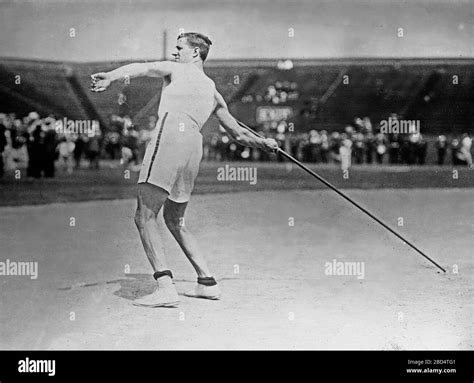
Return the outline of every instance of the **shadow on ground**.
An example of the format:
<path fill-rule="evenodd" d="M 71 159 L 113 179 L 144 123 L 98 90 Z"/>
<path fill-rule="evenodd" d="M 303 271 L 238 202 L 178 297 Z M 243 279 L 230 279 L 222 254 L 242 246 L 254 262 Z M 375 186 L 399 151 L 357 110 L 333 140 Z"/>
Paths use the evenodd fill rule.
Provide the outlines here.
<path fill-rule="evenodd" d="M 129 300 L 134 300 L 150 294 L 155 290 L 156 284 L 151 274 L 127 274 L 127 278 L 113 281 L 120 284 L 119 290 L 115 291 L 113 295 Z M 191 283 L 196 281 L 189 279 L 175 279 L 174 282 L 184 282 Z M 185 295 L 182 293 L 178 292 L 179 295 Z"/>

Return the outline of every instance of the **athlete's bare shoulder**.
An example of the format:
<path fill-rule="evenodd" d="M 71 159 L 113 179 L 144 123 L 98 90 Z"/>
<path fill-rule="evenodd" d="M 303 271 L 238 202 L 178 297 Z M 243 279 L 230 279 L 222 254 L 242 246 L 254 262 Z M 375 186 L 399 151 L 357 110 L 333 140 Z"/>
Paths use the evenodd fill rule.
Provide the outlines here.
<path fill-rule="evenodd" d="M 153 77 L 161 77 L 172 76 L 179 68 L 177 63 L 169 61 L 158 61 L 154 62 L 150 62 L 143 65 L 147 65 L 148 76 Z"/>
<path fill-rule="evenodd" d="M 203 77 L 208 83 L 212 88 L 215 91 L 216 88 L 215 83 L 212 78 L 207 75 L 204 71 L 198 69 L 200 73 L 201 73 Z"/>
<path fill-rule="evenodd" d="M 215 83 L 213 79 L 211 78 L 206 74 L 205 75 L 205 76 L 210 82 L 213 86 L 215 91 L 216 88 Z"/>

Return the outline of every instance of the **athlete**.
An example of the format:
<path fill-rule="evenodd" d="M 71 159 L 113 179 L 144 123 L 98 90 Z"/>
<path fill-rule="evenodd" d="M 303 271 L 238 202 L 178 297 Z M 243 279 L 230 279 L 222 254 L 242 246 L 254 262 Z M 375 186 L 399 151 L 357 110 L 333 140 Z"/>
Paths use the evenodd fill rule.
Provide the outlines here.
<path fill-rule="evenodd" d="M 219 286 L 208 266 L 195 238 L 185 224 L 184 214 L 192 192 L 202 156 L 202 138 L 200 130 L 213 112 L 221 125 L 234 140 L 241 145 L 258 148 L 267 151 L 277 151 L 278 143 L 273 139 L 258 137 L 241 127 L 231 115 L 223 98 L 216 90 L 214 82 L 204 73 L 203 64 L 207 57 L 211 44 L 209 38 L 199 33 L 190 32 L 179 35 L 173 55 L 174 61 L 167 61 L 129 64 L 107 73 L 97 73 L 92 76 L 91 90 L 98 93 L 106 90 L 113 81 L 127 81 L 138 76 L 162 77 L 164 81 L 158 113 L 158 120 L 151 140 L 147 147 L 138 180 L 137 208 L 135 220 L 146 255 L 154 271 L 154 277 L 157 282 L 156 290 L 151 294 L 134 301 L 135 305 L 151 307 L 176 307 L 179 303 L 178 294 L 172 282 L 173 276 L 167 265 L 158 231 L 157 216 L 162 206 L 165 224 L 193 266 L 197 274 L 197 284 L 193 290 L 184 294 L 188 296 L 211 299 L 219 299 L 221 294 Z"/>

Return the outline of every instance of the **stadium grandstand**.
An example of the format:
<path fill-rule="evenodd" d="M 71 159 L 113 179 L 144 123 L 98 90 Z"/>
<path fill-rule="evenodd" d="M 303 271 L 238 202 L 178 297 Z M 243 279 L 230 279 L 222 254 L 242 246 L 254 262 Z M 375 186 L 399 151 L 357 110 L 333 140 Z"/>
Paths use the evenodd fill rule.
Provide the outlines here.
<path fill-rule="evenodd" d="M 206 71 L 226 99 L 233 114 L 252 127 L 278 138 L 284 147 L 296 154 L 298 149 L 290 141 L 314 131 L 327 133 L 342 132 L 349 126 L 356 127 L 364 117 L 374 128 L 375 135 L 380 122 L 392 116 L 410 121 L 419 121 L 424 141 L 428 147 L 420 161 L 413 159 L 412 163 L 436 163 L 437 137 L 442 134 L 452 141 L 473 130 L 474 113 L 470 105 L 474 90 L 473 59 L 322 59 L 285 61 L 269 60 L 233 60 L 211 61 L 206 64 Z M 43 117 L 50 116 L 59 119 L 98 121 L 103 135 L 114 130 L 114 121 L 124 117 L 129 118 L 136 131 L 154 125 L 150 120 L 156 113 L 160 99 L 161 79 L 138 78 L 127 84 L 114 84 L 110 91 L 100 95 L 89 92 L 90 74 L 113 69 L 127 62 L 103 62 L 91 63 L 53 62 L 2 58 L 0 62 L 0 100 L 3 113 L 14 113 L 19 119 L 34 110 Z M 212 147 L 214 137 L 222 137 L 217 122 L 211 118 L 203 130 L 205 146 Z M 251 156 L 245 150 L 234 146 L 230 149 L 236 155 L 221 155 L 225 160 L 245 159 Z M 300 159 L 314 162 L 311 155 L 305 155 L 303 147 Z M 122 129 L 115 129 L 119 135 Z M 257 159 L 264 157 L 252 156 Z"/>
<path fill-rule="evenodd" d="M 267 87 L 279 82 L 297 83 L 299 96 L 296 100 L 278 100 L 278 106 L 290 106 L 298 130 L 305 131 L 313 128 L 335 130 L 351 123 L 355 116 L 368 116 L 374 121 L 380 120 L 395 112 L 409 120 L 422 120 L 425 134 L 456 133 L 470 130 L 474 120 L 474 112 L 470 106 L 474 90 L 473 59 L 432 60 L 396 59 L 387 60 L 379 59 L 339 60 L 294 60 L 292 69 L 278 69 L 276 60 L 243 61 L 211 61 L 206 66 L 206 71 L 215 82 L 218 89 L 242 119 L 252 126 L 256 125 L 256 111 L 259 106 L 276 106 L 273 102 L 254 96 L 264 94 Z M 128 85 L 118 86 L 112 91 L 100 96 L 89 92 L 90 74 L 102 70 L 111 70 L 127 62 L 82 64 L 74 63 L 41 62 L 29 60 L 0 59 L 0 98 L 4 114 L 14 112 L 19 115 L 35 110 L 41 113 L 76 119 L 100 119 L 101 125 L 108 126 L 107 118 L 113 114 L 127 113 L 138 125 L 147 115 L 155 113 L 160 99 L 155 90 L 161 86 L 161 79 L 136 79 Z M 126 108 L 120 108 L 119 101 L 120 92 L 126 96 Z M 17 75 L 22 76 L 18 84 L 14 83 Z M 310 110 L 308 117 L 304 118 L 306 109 Z M 458 79 L 453 84 L 453 75 Z"/>

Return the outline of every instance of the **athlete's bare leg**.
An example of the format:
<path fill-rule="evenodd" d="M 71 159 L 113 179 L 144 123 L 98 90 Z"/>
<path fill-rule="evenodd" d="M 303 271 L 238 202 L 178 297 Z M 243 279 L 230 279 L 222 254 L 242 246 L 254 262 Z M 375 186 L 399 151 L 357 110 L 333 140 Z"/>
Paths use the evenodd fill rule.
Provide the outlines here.
<path fill-rule="evenodd" d="M 163 214 L 166 225 L 178 243 L 200 278 L 212 277 L 212 275 L 200 250 L 196 239 L 187 227 L 185 223 L 184 216 L 187 205 L 187 202 L 183 203 L 177 203 L 168 199 L 164 204 Z"/>
<path fill-rule="evenodd" d="M 164 271 L 168 269 L 158 228 L 156 219 L 161 208 L 164 204 L 168 196 L 166 191 L 156 186 L 149 184 L 138 184 L 138 195 L 137 200 L 138 204 L 136 213 L 135 220 L 146 255 L 154 271 L 159 272 Z M 151 295 L 135 300 L 134 304 L 153 307 L 168 306 L 175 307 L 179 301 L 177 293 L 169 275 L 162 275 L 157 279 L 158 289 Z"/>
<path fill-rule="evenodd" d="M 135 216 L 135 222 L 139 232 L 146 255 L 154 271 L 159 271 L 166 270 L 167 266 L 162 247 L 162 242 L 160 238 L 156 219 L 161 208 L 168 197 L 168 193 L 164 190 L 156 186 L 149 184 L 143 183 L 138 185 L 137 208 Z"/>

